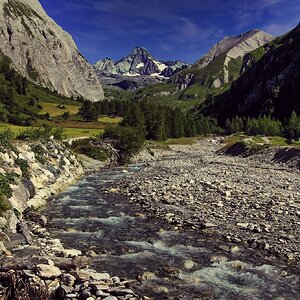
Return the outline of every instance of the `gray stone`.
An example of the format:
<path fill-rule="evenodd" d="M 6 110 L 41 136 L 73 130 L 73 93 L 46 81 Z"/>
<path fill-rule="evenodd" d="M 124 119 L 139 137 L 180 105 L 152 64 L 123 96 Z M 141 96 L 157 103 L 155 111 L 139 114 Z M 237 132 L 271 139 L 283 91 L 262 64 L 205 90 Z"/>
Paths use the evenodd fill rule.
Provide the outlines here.
<path fill-rule="evenodd" d="M 58 268 L 54 266 L 42 264 L 38 264 L 40 265 L 37 265 L 37 271 L 38 275 L 42 278 L 48 279 L 55 278 L 59 277 L 61 274 L 61 270 Z"/>
<path fill-rule="evenodd" d="M 16 228 L 19 221 L 15 214 L 12 210 L 8 210 L 6 213 L 7 225 L 6 224 L 7 230 L 7 232 L 14 233 L 18 232 L 17 231 Z"/>

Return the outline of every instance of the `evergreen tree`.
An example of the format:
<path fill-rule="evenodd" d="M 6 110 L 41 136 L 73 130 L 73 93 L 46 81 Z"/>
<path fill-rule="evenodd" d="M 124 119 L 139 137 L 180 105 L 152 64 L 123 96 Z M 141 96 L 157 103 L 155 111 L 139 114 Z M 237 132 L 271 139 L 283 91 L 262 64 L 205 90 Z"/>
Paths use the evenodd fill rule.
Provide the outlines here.
<path fill-rule="evenodd" d="M 300 122 L 298 117 L 295 111 L 293 111 L 288 121 L 287 130 L 287 134 L 289 138 L 295 138 L 299 136 L 300 134 Z"/>
<path fill-rule="evenodd" d="M 79 110 L 78 114 L 81 116 L 84 121 L 89 122 L 95 121 L 98 119 L 98 115 L 97 111 L 94 106 L 92 102 L 90 101 L 85 100 L 82 105 L 82 106 Z"/>

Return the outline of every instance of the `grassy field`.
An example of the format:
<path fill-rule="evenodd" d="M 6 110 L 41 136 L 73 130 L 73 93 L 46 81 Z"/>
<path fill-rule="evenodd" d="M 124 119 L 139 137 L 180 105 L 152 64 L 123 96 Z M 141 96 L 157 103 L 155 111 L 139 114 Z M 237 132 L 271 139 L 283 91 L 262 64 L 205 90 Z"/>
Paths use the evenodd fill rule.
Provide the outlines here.
<path fill-rule="evenodd" d="M 103 129 L 91 129 L 85 128 L 87 129 L 81 128 L 65 128 L 64 130 L 64 134 L 67 139 L 70 138 L 86 137 L 90 137 L 95 136 L 102 135 L 104 131 Z"/>
<path fill-rule="evenodd" d="M 64 128 L 64 135 L 66 139 L 71 138 L 86 137 L 90 137 L 100 135 L 104 132 L 104 129 L 94 128 L 77 128 L 68 127 Z M 0 123 L 0 132 L 2 132 L 8 129 L 12 130 L 16 135 L 29 128 L 30 127 L 11 125 L 13 124 L 8 124 Z"/>
<path fill-rule="evenodd" d="M 98 121 L 99 122 L 106 124 L 117 124 L 122 121 L 122 118 L 112 118 L 107 116 L 103 116 L 99 118 Z"/>
<path fill-rule="evenodd" d="M 40 102 L 38 103 L 42 106 L 42 110 L 38 113 L 41 115 L 45 115 L 43 114 L 49 113 L 51 117 L 55 117 L 58 116 L 63 115 L 64 112 L 68 112 L 72 115 L 74 115 L 78 113 L 80 106 L 76 105 L 62 104 L 65 108 L 63 109 L 59 108 L 57 103 L 44 102 Z"/>
<path fill-rule="evenodd" d="M 290 146 L 294 147 L 298 147 L 300 146 L 300 142 L 296 142 L 290 143 L 288 141 L 285 137 L 277 136 L 266 137 L 254 136 L 249 136 L 239 133 L 226 137 L 224 141 L 225 147 L 228 147 L 238 142 L 244 141 L 250 145 L 260 145 L 258 144 L 265 145 L 276 146 L 281 147 L 279 146 L 285 147 Z"/>

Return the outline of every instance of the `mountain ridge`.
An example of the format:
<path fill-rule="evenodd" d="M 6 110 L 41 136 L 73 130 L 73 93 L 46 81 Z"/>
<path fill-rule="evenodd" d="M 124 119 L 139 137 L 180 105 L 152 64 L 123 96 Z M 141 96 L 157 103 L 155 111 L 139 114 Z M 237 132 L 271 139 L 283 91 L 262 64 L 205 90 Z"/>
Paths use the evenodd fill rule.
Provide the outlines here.
<path fill-rule="evenodd" d="M 264 49 L 258 49 L 251 53 L 252 59 L 246 59 L 251 62 L 240 78 L 234 82 L 228 91 L 214 98 L 213 101 L 207 101 L 200 105 L 200 112 L 217 117 L 223 124 L 226 118 L 231 118 L 237 115 L 248 117 L 257 117 L 265 115 L 269 115 L 282 120 L 287 119 L 293 110 L 300 115 L 300 103 L 298 99 L 300 92 L 299 84 L 300 78 L 300 24 L 286 34 L 265 45 Z"/>
<path fill-rule="evenodd" d="M 141 84 L 141 76 L 145 81 L 145 85 L 151 84 L 165 80 L 180 70 L 188 66 L 187 64 L 178 60 L 176 61 L 161 61 L 157 59 L 144 47 L 136 46 L 130 53 L 119 60 L 115 61 L 110 58 L 106 58 L 95 63 L 94 66 L 98 73 L 100 80 L 105 81 L 106 78 L 116 82 L 110 84 L 116 84 L 125 80 L 136 81 L 138 86 Z"/>

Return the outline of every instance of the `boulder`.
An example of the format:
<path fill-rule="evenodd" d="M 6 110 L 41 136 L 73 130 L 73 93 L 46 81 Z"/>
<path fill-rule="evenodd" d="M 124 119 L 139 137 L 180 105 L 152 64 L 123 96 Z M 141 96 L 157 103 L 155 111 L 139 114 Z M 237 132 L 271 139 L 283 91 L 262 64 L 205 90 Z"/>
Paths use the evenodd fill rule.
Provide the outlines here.
<path fill-rule="evenodd" d="M 15 233 L 17 232 L 16 228 L 19 221 L 15 214 L 12 210 L 8 210 L 6 213 L 7 225 L 6 223 L 7 231 L 7 232 L 11 233 Z"/>
<path fill-rule="evenodd" d="M 48 279 L 53 279 L 58 277 L 61 276 L 61 270 L 58 268 L 54 266 L 44 264 L 41 264 L 37 265 L 37 273 L 41 278 Z"/>

